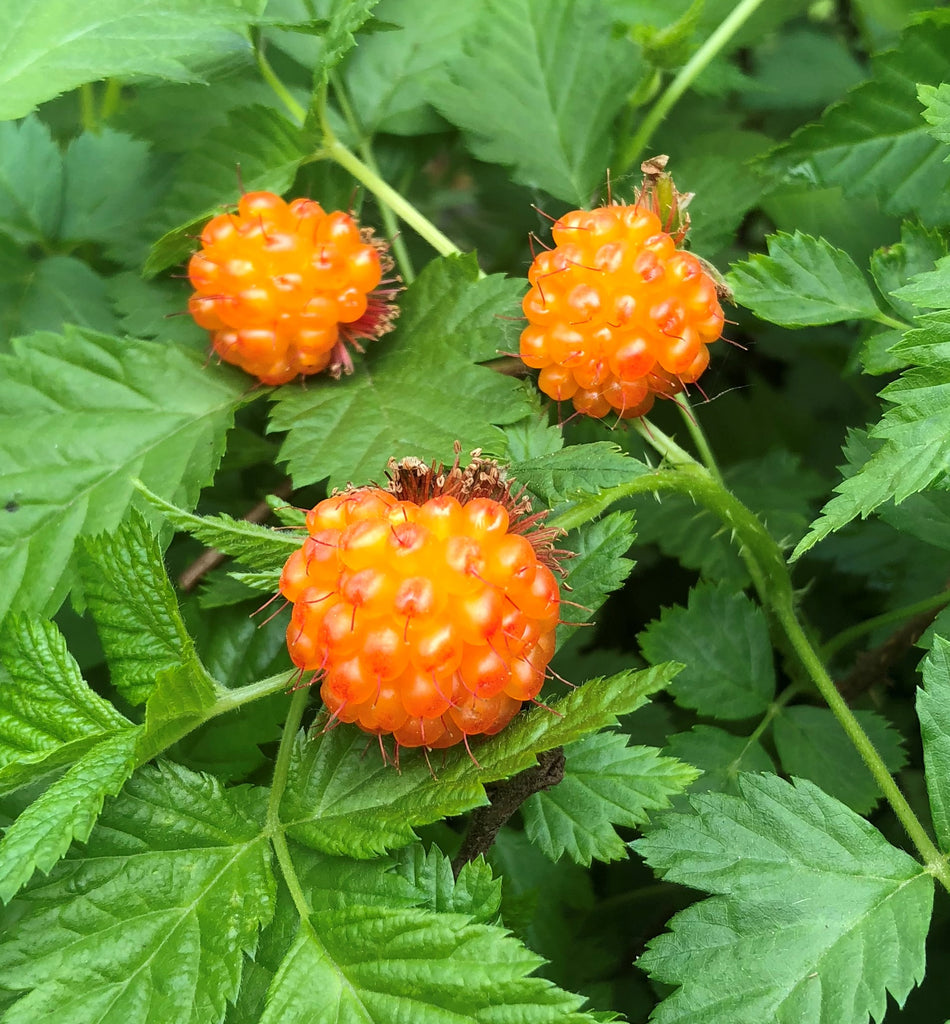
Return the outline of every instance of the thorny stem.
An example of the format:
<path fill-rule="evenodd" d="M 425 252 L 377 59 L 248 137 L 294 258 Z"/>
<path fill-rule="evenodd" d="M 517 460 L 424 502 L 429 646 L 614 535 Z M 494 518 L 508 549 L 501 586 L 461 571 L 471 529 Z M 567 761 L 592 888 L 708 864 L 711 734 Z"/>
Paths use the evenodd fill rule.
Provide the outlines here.
<path fill-rule="evenodd" d="M 924 861 L 927 869 L 950 892 L 950 869 L 898 787 L 879 754 L 835 685 L 796 615 L 794 593 L 787 565 L 779 547 L 756 516 L 670 439 L 655 427 L 637 423 L 640 433 L 677 468 L 645 471 L 623 484 L 578 502 L 548 524 L 569 530 L 593 518 L 618 499 L 640 493 L 670 491 L 681 493 L 706 506 L 730 528 L 748 567 L 762 603 L 783 630 L 796 656 L 870 770 L 881 791 Z"/>
<path fill-rule="evenodd" d="M 713 453 L 701 424 L 694 414 L 685 392 L 673 400 L 685 423 L 687 429 L 690 434 L 702 461 L 710 473 L 718 482 L 722 483 L 722 477 Z"/>
<path fill-rule="evenodd" d="M 346 120 L 355 137 L 359 140 L 358 145 L 359 152 L 368 169 L 381 178 L 380 171 L 373 152 L 371 141 L 364 137 L 363 129 L 351 105 L 343 83 L 335 76 L 331 76 L 334 93 Z M 407 285 L 412 283 L 415 277 L 413 266 L 404 240 L 400 232 L 398 221 L 389 205 L 382 203 L 380 207 L 381 216 L 401 275 Z"/>
<path fill-rule="evenodd" d="M 290 762 L 296 737 L 309 696 L 309 690 L 303 686 L 294 693 L 285 723 L 275 764 L 267 809 L 265 830 L 272 842 L 284 879 L 301 919 L 305 921 L 309 918 L 310 908 L 291 857 L 279 815 L 281 801 L 287 786 Z"/>
<path fill-rule="evenodd" d="M 619 173 L 626 171 L 640 156 L 658 126 L 699 75 L 764 0 L 742 0 L 722 22 L 680 70 L 641 122 L 638 128 L 621 152 L 619 163 Z"/>

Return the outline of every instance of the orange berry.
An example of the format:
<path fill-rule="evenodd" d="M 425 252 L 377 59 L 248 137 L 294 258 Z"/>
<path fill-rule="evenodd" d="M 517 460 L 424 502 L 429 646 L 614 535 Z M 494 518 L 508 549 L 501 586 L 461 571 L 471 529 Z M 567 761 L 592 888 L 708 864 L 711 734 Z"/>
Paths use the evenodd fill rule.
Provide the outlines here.
<path fill-rule="evenodd" d="M 373 733 L 392 734 L 400 746 L 449 746 L 470 735 L 496 733 L 541 689 L 552 654 L 560 604 L 552 530 L 543 528 L 524 497 L 515 497 L 495 463 L 477 457 L 470 467 L 423 467 L 411 459 L 392 465 L 390 489 L 353 488 L 322 501 L 307 514 L 308 537 L 286 562 L 279 588 L 294 605 L 287 646 L 300 669 L 322 674 L 321 696 L 333 716 Z"/>
<path fill-rule="evenodd" d="M 236 212 L 213 217 L 201 232 L 202 248 L 191 257 L 187 272 L 195 290 L 188 307 L 197 324 L 211 332 L 213 348 L 221 358 L 258 377 L 264 384 L 279 384 L 328 369 L 334 377 L 353 368 L 345 342 L 361 351 L 360 340 L 377 338 L 391 329 L 397 311 L 391 301 L 398 289 L 379 287 L 392 265 L 381 244 L 360 228 L 349 214 L 339 211 L 327 213 L 312 199 L 296 199 L 289 203 L 271 192 L 252 192 L 241 195 Z"/>

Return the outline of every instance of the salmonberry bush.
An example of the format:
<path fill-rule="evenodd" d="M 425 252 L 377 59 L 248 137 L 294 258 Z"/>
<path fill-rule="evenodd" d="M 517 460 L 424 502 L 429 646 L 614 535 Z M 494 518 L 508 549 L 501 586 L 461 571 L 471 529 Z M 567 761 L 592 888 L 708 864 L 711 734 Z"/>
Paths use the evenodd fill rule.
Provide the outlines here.
<path fill-rule="evenodd" d="M 950 977 L 950 521 L 950 10 L 929 0 L 22 0 L 0 4 L 0 445 L 0 1013 L 4 1024 L 262 1024 L 642 1022 L 706 1024 L 945 1022 Z"/>

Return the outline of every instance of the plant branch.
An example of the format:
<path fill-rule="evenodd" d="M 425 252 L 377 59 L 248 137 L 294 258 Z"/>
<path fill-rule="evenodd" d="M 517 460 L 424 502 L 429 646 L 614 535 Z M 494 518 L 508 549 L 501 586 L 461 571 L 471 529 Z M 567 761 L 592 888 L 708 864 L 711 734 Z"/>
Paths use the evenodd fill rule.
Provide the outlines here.
<path fill-rule="evenodd" d="M 945 590 L 920 601 L 866 620 L 840 632 L 827 641 L 821 648 L 821 655 L 826 661 L 840 650 L 857 640 L 881 627 L 901 622 L 909 618 L 921 616 L 925 613 L 938 611 L 950 601 L 950 590 Z"/>
<path fill-rule="evenodd" d="M 256 59 L 261 76 L 284 105 L 291 116 L 299 125 L 303 125 L 306 118 L 306 110 L 293 96 L 275 72 L 265 56 L 259 39 L 256 39 L 254 47 Z"/>
<path fill-rule="evenodd" d="M 457 878 L 464 865 L 486 852 L 493 844 L 500 829 L 530 796 L 558 784 L 563 779 L 565 762 L 563 748 L 559 747 L 552 750 L 542 752 L 537 755 L 538 764 L 527 769 L 503 782 L 486 787 L 490 797 L 490 805 L 475 810 L 459 851 L 452 863 L 453 873 Z"/>
<path fill-rule="evenodd" d="M 648 144 L 655 130 L 677 102 L 730 39 L 761 4 L 764 0 L 741 0 L 680 70 L 641 122 L 638 128 L 621 152 L 619 163 L 621 174 L 631 167 Z"/>

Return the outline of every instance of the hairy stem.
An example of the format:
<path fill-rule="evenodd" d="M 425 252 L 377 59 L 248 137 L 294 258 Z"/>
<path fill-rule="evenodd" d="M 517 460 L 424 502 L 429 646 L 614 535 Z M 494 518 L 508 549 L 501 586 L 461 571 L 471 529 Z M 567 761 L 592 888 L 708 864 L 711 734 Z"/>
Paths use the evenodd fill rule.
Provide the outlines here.
<path fill-rule="evenodd" d="M 901 622 L 914 616 L 939 609 L 950 602 L 950 591 L 944 590 L 923 600 L 863 621 L 836 634 L 821 647 L 821 655 L 826 661 L 843 648 L 881 627 Z"/>
<path fill-rule="evenodd" d="M 638 128 L 621 151 L 619 162 L 619 172 L 624 173 L 640 157 L 657 127 L 700 74 L 724 47 L 730 39 L 761 4 L 764 0 L 741 0 L 680 70 L 641 122 Z"/>

